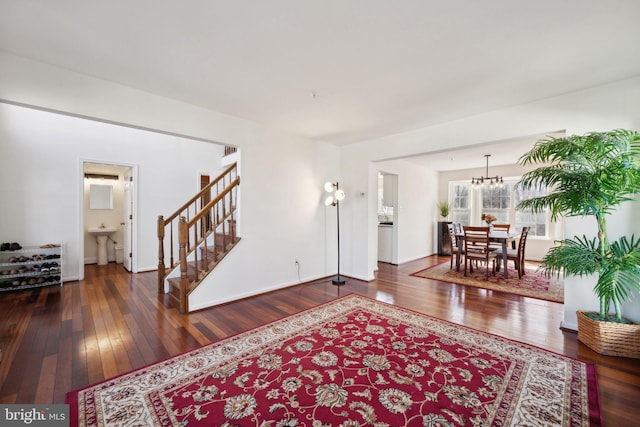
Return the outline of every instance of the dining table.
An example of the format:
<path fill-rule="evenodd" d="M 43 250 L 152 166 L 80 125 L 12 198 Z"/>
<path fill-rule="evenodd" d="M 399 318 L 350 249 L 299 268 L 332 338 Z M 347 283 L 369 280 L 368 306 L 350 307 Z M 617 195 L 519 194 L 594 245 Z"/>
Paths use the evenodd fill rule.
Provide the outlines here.
<path fill-rule="evenodd" d="M 490 241 L 500 243 L 502 248 L 502 264 L 504 267 L 504 278 L 508 280 L 507 255 L 507 250 L 508 244 L 514 241 L 520 237 L 520 233 L 509 232 L 501 230 L 490 229 L 489 236 Z M 455 233 L 458 245 L 458 255 L 456 258 L 456 271 L 460 271 L 460 259 L 463 254 L 464 240 L 464 231 Z"/>

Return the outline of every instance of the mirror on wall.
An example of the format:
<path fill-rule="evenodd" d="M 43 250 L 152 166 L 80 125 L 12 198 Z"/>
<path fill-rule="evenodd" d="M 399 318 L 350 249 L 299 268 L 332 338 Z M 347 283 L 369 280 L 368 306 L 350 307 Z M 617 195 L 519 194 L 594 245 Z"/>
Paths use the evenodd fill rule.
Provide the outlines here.
<path fill-rule="evenodd" d="M 90 194 L 89 209 L 113 209 L 113 189 L 112 185 L 105 185 L 91 184 L 89 190 Z"/>

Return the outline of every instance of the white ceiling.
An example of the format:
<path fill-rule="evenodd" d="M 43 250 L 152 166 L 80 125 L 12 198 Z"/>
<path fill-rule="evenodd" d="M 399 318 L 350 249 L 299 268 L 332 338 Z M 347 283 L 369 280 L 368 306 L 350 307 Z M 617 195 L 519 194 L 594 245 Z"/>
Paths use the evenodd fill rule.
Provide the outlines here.
<path fill-rule="evenodd" d="M 484 155 L 489 155 L 488 167 L 516 164 L 522 155 L 529 151 L 538 140 L 554 137 L 565 137 L 565 131 L 555 131 L 537 135 L 530 135 L 508 140 L 483 143 L 474 146 L 450 150 L 434 152 L 428 154 L 412 156 L 404 159 L 436 171 L 447 171 L 487 167 L 487 159 Z"/>
<path fill-rule="evenodd" d="M 194 0 L 186 1 L 164 0 L 0 0 L 0 49 L 60 67 L 272 126 L 298 135 L 341 145 L 405 131 L 640 75 L 640 0 L 468 0 L 446 1 L 414 0 Z"/>

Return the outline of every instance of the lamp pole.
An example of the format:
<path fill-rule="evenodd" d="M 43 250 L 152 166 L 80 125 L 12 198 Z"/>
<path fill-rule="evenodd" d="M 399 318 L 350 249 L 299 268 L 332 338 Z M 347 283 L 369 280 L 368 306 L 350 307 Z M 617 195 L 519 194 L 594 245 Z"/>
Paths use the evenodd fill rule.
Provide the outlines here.
<path fill-rule="evenodd" d="M 339 206 L 340 204 L 339 200 L 336 200 L 337 224 L 337 277 L 332 280 L 332 283 L 337 286 L 345 285 L 345 280 L 340 277 L 340 223 Z M 336 192 L 338 189 L 338 183 L 336 183 Z"/>
<path fill-rule="evenodd" d="M 345 280 L 341 278 L 340 273 L 340 220 L 339 207 L 340 201 L 344 199 L 345 195 L 344 191 L 340 190 L 338 182 L 326 182 L 324 188 L 327 193 L 331 193 L 331 195 L 325 199 L 325 206 L 336 206 L 337 222 L 337 277 L 332 280 L 332 284 L 339 286 L 345 284 Z"/>

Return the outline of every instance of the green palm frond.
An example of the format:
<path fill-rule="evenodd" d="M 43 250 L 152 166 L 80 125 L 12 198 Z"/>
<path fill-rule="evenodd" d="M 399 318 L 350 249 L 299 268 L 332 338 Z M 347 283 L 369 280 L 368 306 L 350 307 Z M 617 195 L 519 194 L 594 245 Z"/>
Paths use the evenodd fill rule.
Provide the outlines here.
<path fill-rule="evenodd" d="M 624 237 L 610 244 L 607 236 L 606 219 L 622 202 L 633 200 L 633 196 L 640 193 L 640 136 L 636 131 L 622 130 L 546 139 L 537 142 L 533 148 L 518 160 L 522 166 L 539 163 L 543 165 L 521 176 L 520 184 L 525 188 L 538 188 L 545 187 L 549 190 L 548 195 L 521 201 L 516 209 L 537 212 L 542 212 L 548 209 L 554 221 L 563 216 L 593 216 L 597 223 L 597 238 L 589 239 L 585 236 L 560 241 L 557 246 L 550 249 L 541 262 L 541 268 L 549 275 L 578 276 L 599 275 L 594 291 L 600 300 L 600 314 L 606 315 L 610 305 L 614 306 L 617 318 L 621 318 L 620 305 L 623 300 L 629 299 L 634 291 L 640 292 L 640 240 L 632 236 L 630 241 Z"/>
<path fill-rule="evenodd" d="M 608 255 L 602 262 L 599 279 L 594 289 L 597 296 L 601 299 L 606 299 L 612 302 L 618 308 L 621 302 L 632 297 L 632 291 L 640 292 L 640 238 L 636 239 L 633 235 L 630 242 L 626 237 L 621 237 L 620 240 L 611 243 Z M 616 308 L 616 312 L 619 317 L 619 310 Z"/>
<path fill-rule="evenodd" d="M 552 247 L 541 260 L 540 267 L 547 275 L 562 276 L 573 275 L 582 277 L 590 275 L 597 271 L 601 261 L 601 256 L 598 250 L 598 244 L 595 238 L 591 240 L 584 236 L 581 238 L 576 236 L 574 239 L 566 239 L 558 242 L 559 245 Z"/>
<path fill-rule="evenodd" d="M 632 200 L 632 196 L 640 191 L 640 136 L 635 132 L 624 130 L 615 130 L 610 132 L 598 133 L 591 133 L 581 136 L 571 136 L 560 138 L 550 138 L 537 142 L 533 149 L 518 160 L 521 165 L 537 163 L 545 163 L 546 165 L 524 174 L 520 182 L 525 187 L 545 186 L 552 190 L 548 196 L 527 200 L 518 205 L 517 209 L 533 209 L 536 213 L 548 208 L 554 220 L 561 216 L 607 215 L 622 202 Z"/>

